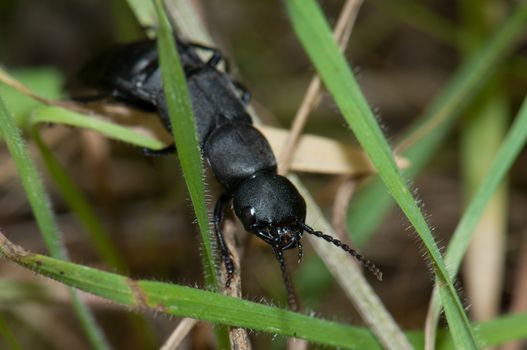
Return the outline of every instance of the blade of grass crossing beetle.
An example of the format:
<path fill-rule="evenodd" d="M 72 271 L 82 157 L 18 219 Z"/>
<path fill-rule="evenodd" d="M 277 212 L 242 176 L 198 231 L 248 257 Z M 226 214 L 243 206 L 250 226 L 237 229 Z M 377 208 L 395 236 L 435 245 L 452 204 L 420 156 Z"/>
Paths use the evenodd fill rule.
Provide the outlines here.
<path fill-rule="evenodd" d="M 216 323 L 253 329 L 258 331 L 302 338 L 317 343 L 335 347 L 359 349 L 380 349 L 379 345 L 368 330 L 325 320 L 301 314 L 200 289 L 153 281 L 133 280 L 127 277 L 28 252 L 10 242 L 0 233 L 0 254 L 22 266 L 60 282 L 124 305 L 140 309 L 146 309 L 176 316 L 190 317 Z"/>
<path fill-rule="evenodd" d="M 212 240 L 209 230 L 208 212 L 205 201 L 204 176 L 198 139 L 189 95 L 184 74 L 174 40 L 173 32 L 168 19 L 164 11 L 162 0 L 156 0 L 155 3 L 159 24 L 157 43 L 164 90 L 178 156 L 186 183 L 189 191 L 200 230 L 203 247 L 202 257 L 205 281 L 209 289 L 219 290 L 220 286 L 216 271 Z M 227 327 L 216 327 L 215 331 L 218 348 L 229 349 L 230 345 L 229 333 Z"/>
<path fill-rule="evenodd" d="M 146 309 L 182 317 L 190 317 L 222 324 L 247 328 L 268 333 L 299 337 L 318 344 L 342 348 L 373 350 L 381 348 L 371 333 L 366 329 L 342 324 L 273 307 L 198 289 L 166 283 L 141 280 L 133 280 L 128 277 L 28 252 L 8 241 L 0 230 L 0 255 L 32 271 L 60 282 L 117 303 L 139 309 Z M 489 346 L 496 346 L 508 341 L 527 337 L 527 313 L 507 316 L 476 325 L 481 331 L 482 341 Z M 423 340 L 423 332 L 409 332 L 405 333 L 416 348 L 422 348 Z M 458 349 L 453 346 L 449 334 L 440 333 L 440 349 Z"/>
<path fill-rule="evenodd" d="M 183 71 L 175 44 L 172 30 L 163 8 L 162 0 L 156 0 L 155 4 L 159 20 L 158 39 L 158 50 L 165 94 L 178 156 L 193 205 L 202 237 L 204 249 L 204 270 L 206 282 L 209 288 L 217 289 L 219 285 L 216 274 L 215 261 L 209 231 L 207 208 L 205 204 L 204 173 L 201 160 L 201 156 L 189 94 L 186 84 L 185 75 Z"/>
<path fill-rule="evenodd" d="M 48 249 L 54 257 L 65 260 L 67 259 L 67 252 L 63 246 L 58 227 L 57 227 L 48 197 L 44 189 L 42 181 L 28 153 L 19 130 L 14 123 L 10 113 L 4 103 L 3 99 L 0 96 L 0 133 L 3 137 L 14 161 L 27 197 L 32 209 L 41 233 Z M 78 297 L 75 291 L 71 290 L 71 294 L 73 301 L 73 307 L 92 346 L 96 349 L 104 350 L 111 349 L 101 330 L 95 321 L 90 311 Z"/>
<path fill-rule="evenodd" d="M 313 62 L 326 86 L 333 96 L 336 102 L 360 143 L 368 154 L 390 192 L 418 233 L 427 250 L 440 286 L 440 293 L 443 299 L 448 322 L 455 341 L 460 348 L 469 349 L 477 349 L 476 340 L 462 305 L 452 284 L 438 248 L 427 225 L 426 221 L 402 177 L 397 169 L 390 149 L 386 141 L 345 60 L 332 38 L 330 30 L 316 3 L 311 0 L 286 0 L 287 9 L 297 34 Z"/>

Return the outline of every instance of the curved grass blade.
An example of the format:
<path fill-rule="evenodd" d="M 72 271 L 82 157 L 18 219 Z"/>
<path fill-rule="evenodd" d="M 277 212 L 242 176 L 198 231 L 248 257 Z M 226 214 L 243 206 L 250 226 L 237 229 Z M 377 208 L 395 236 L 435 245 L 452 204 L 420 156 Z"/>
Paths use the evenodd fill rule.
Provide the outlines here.
<path fill-rule="evenodd" d="M 35 166 L 30 158 L 25 146 L 20 132 L 14 123 L 1 97 L 0 98 L 0 132 L 4 138 L 10 152 L 14 160 L 29 202 L 31 206 L 39 228 L 48 249 L 52 256 L 63 260 L 67 259 L 67 253 L 61 242 L 59 230 L 56 224 L 49 200 L 45 192 L 44 187 Z M 73 307 L 91 343 L 94 348 L 104 350 L 110 348 L 102 332 L 96 323 L 90 311 L 80 299 L 75 291 L 71 289 L 71 294 L 73 301 Z"/>
<path fill-rule="evenodd" d="M 492 320 L 479 323 L 473 325 L 474 328 L 479 330 L 480 340 L 488 347 L 494 347 L 499 346 L 514 340 L 523 340 L 527 338 L 527 313 L 503 316 Z M 438 350 L 458 350 L 452 339 L 451 334 L 443 330 L 439 330 L 438 335 Z M 424 333 L 421 331 L 410 331 L 406 333 L 416 349 L 423 349 L 425 345 Z"/>
<path fill-rule="evenodd" d="M 489 321 L 477 324 L 473 327 L 478 329 L 481 336 L 481 341 L 485 344 L 485 348 L 489 348 L 499 346 L 513 340 L 523 340 L 527 339 L 527 313 L 505 316 Z M 457 350 L 452 338 L 448 336 L 449 337 L 440 337 L 438 344 L 438 350 Z"/>
<path fill-rule="evenodd" d="M 461 65 L 442 91 L 434 100 L 419 119 L 409 130 L 403 138 L 404 157 L 410 160 L 412 166 L 403 172 L 407 178 L 412 179 L 418 175 L 437 150 L 467 107 L 485 86 L 488 81 L 523 33 L 527 23 L 527 2 L 520 2 L 507 19 L 492 36 Z M 375 178 L 357 194 L 351 204 L 348 216 L 348 227 L 353 236 L 354 243 L 360 247 L 370 238 L 377 228 L 393 203 L 381 180 Z M 433 128 L 433 132 L 427 132 L 425 137 L 421 136 L 417 141 L 415 136 L 424 127 L 429 130 Z M 411 146 L 407 147 L 409 138 Z"/>
<path fill-rule="evenodd" d="M 499 187 L 489 201 L 476 226 L 469 247 L 464 256 L 465 272 L 463 276 L 463 285 L 466 297 L 471 303 L 470 313 L 474 320 L 487 320 L 495 318 L 499 313 L 504 280 L 505 264 L 509 193 L 507 181 L 502 181 Z M 476 100 L 464 113 L 463 124 L 460 130 L 460 141 L 459 148 L 462 192 L 464 207 L 472 199 L 480 184 L 489 169 L 510 125 L 509 99 L 502 83 L 505 77 L 502 69 L 487 84 Z M 495 28 L 496 16 L 490 16 L 491 3 L 483 3 L 470 0 L 460 0 L 457 6 L 457 11 L 466 35 L 460 41 L 460 52 L 465 55 L 472 53 Z M 497 17 L 501 20 L 505 19 L 504 14 Z M 483 275 L 480 271 L 487 271 Z"/>
<path fill-rule="evenodd" d="M 76 213 L 89 236 L 93 245 L 106 263 L 110 266 L 116 268 L 118 272 L 123 272 L 127 270 L 124 260 L 111 240 L 109 234 L 104 228 L 98 219 L 96 214 L 88 201 L 69 176 L 53 154 L 43 141 L 38 132 L 36 125 L 32 129 L 32 135 L 53 180 L 69 207 Z"/>
<path fill-rule="evenodd" d="M 40 151 L 42 157 L 55 184 L 74 213 L 79 219 L 94 246 L 96 251 L 108 265 L 122 272 L 127 270 L 123 259 L 118 252 L 105 229 L 96 216 L 95 212 L 87 200 L 49 149 L 42 141 L 37 130 L 37 123 L 43 121 L 32 118 L 30 112 L 37 108 L 42 107 L 42 103 L 46 102 L 50 107 L 54 103 L 63 104 L 63 102 L 51 100 L 59 98 L 62 93 L 61 89 L 63 78 L 56 70 L 27 68 L 15 71 L 16 77 L 22 80 L 17 80 L 5 71 L 0 71 L 0 80 L 4 79 L 11 87 L 0 85 L 0 92 L 5 92 L 9 106 L 15 108 L 16 118 L 21 121 L 22 125 L 27 126 L 32 131 L 35 142 Z M 134 331 L 142 347 L 152 347 L 155 342 L 152 335 L 148 331 L 149 327 L 139 315 L 131 314 L 129 317 L 134 327 Z M 53 117 L 64 111 L 59 108 L 56 114 L 52 113 Z M 43 92 L 43 96 L 35 94 L 33 91 Z M 79 116 L 83 118 L 91 118 L 94 116 Z"/>
<path fill-rule="evenodd" d="M 286 0 L 288 12 L 296 32 L 324 82 L 359 141 L 376 167 L 381 178 L 390 192 L 418 233 L 428 252 L 433 269 L 439 283 L 441 296 L 444 302 L 447 317 L 454 340 L 459 347 L 465 349 L 477 349 L 477 343 L 463 307 L 452 284 L 438 248 L 427 225 L 426 221 L 403 179 L 395 165 L 392 153 L 385 139 L 346 62 L 332 38 L 329 28 L 318 7 L 314 1 Z"/>
<path fill-rule="evenodd" d="M 187 316 L 216 323 L 253 329 L 257 331 L 302 338 L 318 344 L 342 348 L 375 350 L 381 348 L 373 336 L 367 329 L 345 325 L 264 305 L 194 288 L 158 282 L 131 279 L 127 277 L 64 261 L 28 252 L 10 242 L 0 233 L 0 255 L 24 267 L 65 284 L 129 307 L 145 309 L 177 316 Z M 489 346 L 495 346 L 511 340 L 527 338 L 527 313 L 505 317 L 475 325 L 481 332 L 481 340 Z M 416 348 L 423 348 L 423 331 L 413 331 L 406 334 Z M 455 349 L 449 333 L 440 332 L 440 350 Z"/>
<path fill-rule="evenodd" d="M 102 119 L 96 116 L 89 116 L 70 110 L 59 107 L 50 106 L 40 108 L 33 112 L 30 123 L 34 124 L 39 123 L 50 123 L 68 125 L 95 131 L 109 138 L 116 140 L 121 141 L 137 146 L 157 150 L 162 149 L 167 146 L 157 139 L 140 133 L 123 126 L 118 125 L 113 122 Z"/>
<path fill-rule="evenodd" d="M 472 235 L 482 213 L 488 202 L 510 168 L 527 141 L 527 99 L 525 99 L 518 116 L 513 124 L 497 154 L 493 163 L 466 210 L 457 227 L 448 246 L 445 256 L 445 262 L 452 277 L 456 275 L 464 255 L 468 247 Z M 427 326 L 427 331 L 431 337 L 436 327 L 441 308 L 441 302 L 437 296 L 438 293 L 435 287 L 430 305 Z"/>
<path fill-rule="evenodd" d="M 56 259 L 28 252 L 10 242 L 0 232 L 0 253 L 18 264 L 63 283 L 121 304 L 141 309 L 147 309 L 172 315 L 190 317 L 227 325 L 249 328 L 259 331 L 297 337 L 329 346 L 358 349 L 380 349 L 379 345 L 368 330 L 340 324 L 248 301 L 198 289 L 153 281 L 135 280 L 119 275 Z"/>

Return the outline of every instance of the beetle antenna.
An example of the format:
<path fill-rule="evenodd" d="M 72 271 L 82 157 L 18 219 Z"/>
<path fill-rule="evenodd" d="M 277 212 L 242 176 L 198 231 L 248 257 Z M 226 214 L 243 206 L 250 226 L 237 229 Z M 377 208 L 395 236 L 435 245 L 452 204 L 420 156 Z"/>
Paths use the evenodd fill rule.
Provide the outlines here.
<path fill-rule="evenodd" d="M 333 244 L 338 247 L 347 252 L 352 256 L 364 266 L 380 281 L 382 281 L 382 277 L 383 275 L 379 268 L 352 248 L 350 246 L 331 236 L 315 230 L 305 224 L 300 222 L 300 224 L 306 232 L 320 238 L 322 238 L 328 242 Z"/>
<path fill-rule="evenodd" d="M 300 264 L 302 262 L 303 256 L 303 247 L 300 241 L 297 242 L 298 252 L 298 263 Z"/>
<path fill-rule="evenodd" d="M 282 250 L 278 247 L 273 247 L 272 249 L 279 263 L 282 274 L 283 280 L 285 284 L 287 290 L 288 298 L 288 303 L 291 310 L 295 311 L 299 311 L 299 308 L 296 296 L 294 291 L 293 286 L 288 273 L 287 272 L 285 260 Z"/>

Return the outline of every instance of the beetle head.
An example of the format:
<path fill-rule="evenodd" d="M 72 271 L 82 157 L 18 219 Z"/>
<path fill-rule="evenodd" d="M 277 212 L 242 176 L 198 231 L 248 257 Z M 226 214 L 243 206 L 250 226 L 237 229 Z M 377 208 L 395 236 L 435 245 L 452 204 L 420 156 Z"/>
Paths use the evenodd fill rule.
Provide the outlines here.
<path fill-rule="evenodd" d="M 269 171 L 261 171 L 254 176 L 243 181 L 233 194 L 233 206 L 237 215 L 241 220 L 246 230 L 256 235 L 271 245 L 274 253 L 281 267 L 283 278 L 287 288 L 290 306 L 293 310 L 297 310 L 298 306 L 290 278 L 287 273 L 283 250 L 299 247 L 299 261 L 302 257 L 302 246 L 300 241 L 304 232 L 322 239 L 338 247 L 357 259 L 379 279 L 382 279 L 382 274 L 378 268 L 359 254 L 348 245 L 333 237 L 316 230 L 305 224 L 306 210 L 306 203 L 294 185 L 286 178 Z"/>
<path fill-rule="evenodd" d="M 283 250 L 297 247 L 303 231 L 301 224 L 305 222 L 306 210 L 306 203 L 295 187 L 287 178 L 270 172 L 259 172 L 254 176 L 242 182 L 233 195 L 233 204 L 235 212 L 242 222 L 246 230 L 255 234 L 274 247 Z"/>

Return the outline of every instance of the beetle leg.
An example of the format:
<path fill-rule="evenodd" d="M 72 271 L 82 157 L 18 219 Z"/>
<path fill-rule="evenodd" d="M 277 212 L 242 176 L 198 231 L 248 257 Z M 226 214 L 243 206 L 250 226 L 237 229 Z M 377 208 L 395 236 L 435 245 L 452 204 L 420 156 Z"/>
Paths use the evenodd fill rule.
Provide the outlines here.
<path fill-rule="evenodd" d="M 239 82 L 235 80 L 231 80 L 231 81 L 234 86 L 240 93 L 240 98 L 242 101 L 244 105 L 248 105 L 251 99 L 251 94 L 244 85 Z"/>
<path fill-rule="evenodd" d="M 129 100 L 130 98 L 127 94 L 123 94 L 123 92 L 133 92 L 130 96 L 146 103 L 149 103 L 155 106 L 157 102 L 155 95 L 151 93 L 147 90 L 140 88 L 133 82 L 127 81 L 118 77 L 115 82 L 116 89 L 112 92 L 113 98 L 120 99 Z"/>
<path fill-rule="evenodd" d="M 165 148 L 159 150 L 155 150 L 147 148 L 146 147 L 142 149 L 144 155 L 146 156 L 155 157 L 159 157 L 166 156 L 171 154 L 176 153 L 176 149 L 175 144 L 171 144 Z"/>
<path fill-rule="evenodd" d="M 230 66 L 229 62 L 222 54 L 218 49 L 204 45 L 196 43 L 189 43 L 188 45 L 193 48 L 211 52 L 213 54 L 212 55 L 209 59 L 206 64 L 215 68 L 218 68 L 218 66 L 222 61 L 224 65 L 224 71 L 227 73 L 231 72 L 230 71 Z"/>
<path fill-rule="evenodd" d="M 206 64 L 213 67 L 218 68 L 219 64 L 223 61 L 224 67 L 224 71 L 227 73 L 231 72 L 230 71 L 230 64 L 228 60 L 224 58 L 218 50 L 214 49 L 213 51 L 212 49 L 212 55 L 209 59 Z"/>
<path fill-rule="evenodd" d="M 213 219 L 214 225 L 214 229 L 219 245 L 221 256 L 226 269 L 227 275 L 225 287 L 229 287 L 234 274 L 234 263 L 232 259 L 230 251 L 224 239 L 223 233 L 221 227 L 223 221 L 224 215 L 225 204 L 228 202 L 229 198 L 226 194 L 222 194 L 216 203 L 214 211 L 214 215 Z"/>
<path fill-rule="evenodd" d="M 191 43 L 188 45 L 194 48 L 208 51 L 212 53 L 212 55 L 206 63 L 207 65 L 218 69 L 218 65 L 223 61 L 225 73 L 230 73 L 231 69 L 230 65 L 229 60 L 224 57 L 218 49 L 200 44 L 196 43 Z M 250 93 L 242 84 L 237 81 L 231 79 L 232 83 L 235 87 L 241 93 L 240 97 L 244 105 L 248 105 L 250 101 L 251 97 Z"/>

